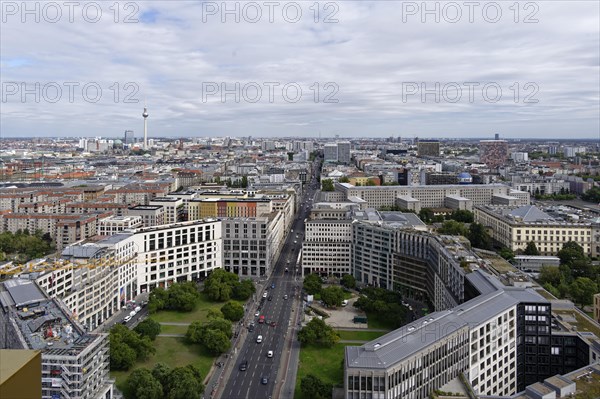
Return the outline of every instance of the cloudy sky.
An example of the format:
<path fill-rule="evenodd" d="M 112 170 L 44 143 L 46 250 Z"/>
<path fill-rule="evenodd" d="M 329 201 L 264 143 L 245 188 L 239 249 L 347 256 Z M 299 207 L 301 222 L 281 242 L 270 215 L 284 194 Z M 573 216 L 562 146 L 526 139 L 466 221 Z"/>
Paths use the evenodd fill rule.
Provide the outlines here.
<path fill-rule="evenodd" d="M 134 130 L 138 138 L 143 132 L 142 110 L 146 101 L 149 110 L 149 137 L 247 136 L 368 137 L 490 137 L 499 132 L 503 138 L 600 138 L 600 2 L 592 1 L 477 2 L 343 1 L 204 2 L 179 0 L 138 2 L 76 2 L 72 7 L 62 2 L 29 2 L 27 11 L 21 2 L 3 1 L 0 41 L 1 86 L 1 136 L 122 136 L 124 130 Z"/>

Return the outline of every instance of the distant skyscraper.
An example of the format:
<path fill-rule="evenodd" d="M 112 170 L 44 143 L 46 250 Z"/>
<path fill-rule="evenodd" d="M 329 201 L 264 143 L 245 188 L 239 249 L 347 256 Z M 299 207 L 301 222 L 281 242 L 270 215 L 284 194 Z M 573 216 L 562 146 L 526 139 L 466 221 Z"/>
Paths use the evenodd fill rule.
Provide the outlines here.
<path fill-rule="evenodd" d="M 341 142 L 337 143 L 337 158 L 338 162 L 346 164 L 350 164 L 351 156 L 351 143 L 346 141 L 345 142 Z"/>
<path fill-rule="evenodd" d="M 499 133 L 495 133 L 495 140 L 499 140 L 500 138 L 500 137 Z"/>
<path fill-rule="evenodd" d="M 481 140 L 479 148 L 480 154 L 480 162 L 485 163 L 488 167 L 492 168 L 496 168 L 505 164 L 508 157 L 508 145 L 507 141 L 503 140 Z"/>
<path fill-rule="evenodd" d="M 327 162 L 337 162 L 338 160 L 338 148 L 337 144 L 333 143 L 329 143 L 324 145 L 324 161 Z"/>
<path fill-rule="evenodd" d="M 440 156 L 440 145 L 439 141 L 431 141 L 433 140 L 427 141 L 422 140 L 417 143 L 418 156 Z"/>
<path fill-rule="evenodd" d="M 560 143 L 558 142 L 548 142 L 548 153 L 551 155 L 556 155 L 560 146 Z"/>
<path fill-rule="evenodd" d="M 142 115 L 144 119 L 144 141 L 143 146 L 144 144 L 144 150 L 147 150 L 148 148 L 147 126 L 147 119 L 149 115 L 148 114 L 147 109 L 148 108 L 144 107 L 144 111 Z"/>
<path fill-rule="evenodd" d="M 126 130 L 124 133 L 124 141 L 123 139 L 124 144 L 129 145 L 135 143 L 134 131 L 130 130 Z"/>

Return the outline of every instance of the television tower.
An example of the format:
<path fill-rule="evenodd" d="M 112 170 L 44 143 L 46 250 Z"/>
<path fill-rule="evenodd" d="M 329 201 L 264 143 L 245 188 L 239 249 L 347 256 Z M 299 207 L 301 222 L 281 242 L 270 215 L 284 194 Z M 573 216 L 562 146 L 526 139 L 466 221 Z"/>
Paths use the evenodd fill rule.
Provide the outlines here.
<path fill-rule="evenodd" d="M 147 111 L 147 107 L 145 105 L 144 110 L 142 115 L 144 119 L 144 139 L 143 146 L 144 150 L 148 150 L 147 131 L 147 119 L 149 115 Z"/>

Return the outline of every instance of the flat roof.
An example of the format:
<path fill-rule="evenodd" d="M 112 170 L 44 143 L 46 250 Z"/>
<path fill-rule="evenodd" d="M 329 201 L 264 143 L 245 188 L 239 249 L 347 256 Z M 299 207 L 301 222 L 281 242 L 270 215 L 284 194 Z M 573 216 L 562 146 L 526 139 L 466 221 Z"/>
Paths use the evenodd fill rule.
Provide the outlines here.
<path fill-rule="evenodd" d="M 404 360 L 446 337 L 463 328 L 478 326 L 506 310 L 522 302 L 550 303 L 530 288 L 514 288 L 508 287 L 503 289 L 479 296 L 450 310 L 435 312 L 363 345 L 358 347 L 345 347 L 346 364 L 351 368 L 386 369 Z"/>

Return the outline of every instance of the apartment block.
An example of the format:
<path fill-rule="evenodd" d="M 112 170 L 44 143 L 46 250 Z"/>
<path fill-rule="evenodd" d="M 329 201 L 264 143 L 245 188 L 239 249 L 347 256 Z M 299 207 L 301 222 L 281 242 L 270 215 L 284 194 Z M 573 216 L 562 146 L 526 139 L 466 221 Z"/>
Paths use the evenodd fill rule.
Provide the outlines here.
<path fill-rule="evenodd" d="M 549 214 L 532 205 L 520 207 L 480 206 L 475 208 L 475 221 L 489 227 L 492 238 L 514 251 L 524 251 L 529 242 L 534 242 L 541 255 L 555 255 L 566 242 L 573 241 L 580 245 L 588 256 L 594 256 L 592 241 L 592 226 L 590 222 L 572 222 Z"/>
<path fill-rule="evenodd" d="M 0 216 L 0 232 L 9 231 L 15 233 L 20 230 L 22 231 L 26 230 L 33 232 L 39 230 L 43 233 L 48 233 L 55 240 L 58 250 L 72 243 L 97 235 L 97 226 L 99 219 L 111 216 L 107 213 L 102 213 L 83 215 L 55 214 L 25 214 L 9 213 Z"/>
<path fill-rule="evenodd" d="M 164 223 L 169 224 L 176 223 L 184 221 L 184 204 L 183 199 L 179 198 L 169 197 L 160 197 L 154 199 L 150 201 L 148 205 L 153 206 L 162 206 L 164 210 Z"/>
<path fill-rule="evenodd" d="M 232 218 L 236 217 L 251 218 L 258 217 L 269 214 L 273 211 L 272 201 L 267 198 L 251 198 L 225 199 L 212 198 L 208 199 L 195 199 L 190 201 L 188 205 L 190 220 L 194 220 L 211 217 L 217 218 Z"/>
<path fill-rule="evenodd" d="M 351 158 L 351 143 L 347 141 L 342 141 L 344 142 L 338 142 L 337 145 L 337 161 L 340 163 L 346 164 L 350 164 Z"/>
<path fill-rule="evenodd" d="M 105 218 L 99 220 L 98 229 L 98 234 L 102 236 L 108 236 L 116 234 L 125 230 L 139 228 L 143 225 L 141 216 L 134 216 L 131 215 L 127 216 L 112 216 Z"/>
<path fill-rule="evenodd" d="M 328 143 L 324 145 L 324 161 L 327 162 L 337 162 L 338 160 L 338 147 L 336 143 Z"/>
<path fill-rule="evenodd" d="M 11 279 L 0 284 L 0 322 L 3 326 L 2 347 L 13 349 L 25 349 L 41 351 L 41 398 L 88 399 L 113 399 L 113 383 L 109 375 L 109 342 L 107 334 L 94 334 L 86 332 L 85 328 L 72 317 L 70 312 L 59 299 L 47 297 L 31 280 Z"/>
<path fill-rule="evenodd" d="M 128 208 L 127 215 L 134 216 L 140 216 L 142 219 L 142 223 L 143 227 L 151 227 L 165 224 L 165 211 L 163 205 L 139 205 Z"/>

